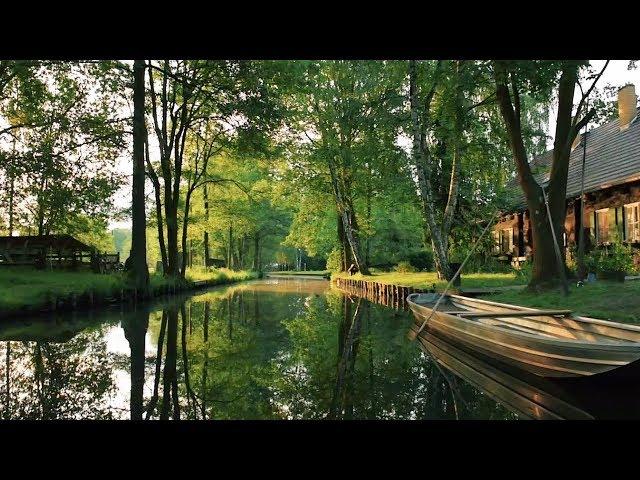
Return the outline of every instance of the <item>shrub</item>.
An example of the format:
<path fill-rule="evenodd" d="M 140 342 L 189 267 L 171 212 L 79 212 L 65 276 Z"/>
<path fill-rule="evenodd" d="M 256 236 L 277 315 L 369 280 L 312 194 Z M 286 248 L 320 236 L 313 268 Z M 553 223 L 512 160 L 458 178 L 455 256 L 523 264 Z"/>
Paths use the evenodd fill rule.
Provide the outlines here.
<path fill-rule="evenodd" d="M 334 249 L 330 253 L 327 258 L 326 265 L 326 270 L 333 272 L 337 272 L 341 271 L 341 266 L 342 261 L 341 259 L 342 257 L 340 249 Z"/>
<path fill-rule="evenodd" d="M 399 273 L 412 273 L 417 271 L 417 269 L 407 261 L 400 261 L 396 266 L 394 270 Z"/>
<path fill-rule="evenodd" d="M 520 268 L 515 270 L 518 279 L 524 283 L 528 284 L 530 282 L 532 274 L 533 264 L 532 260 L 529 258 L 525 262 L 520 263 Z"/>
<path fill-rule="evenodd" d="M 595 249 L 585 257 L 585 266 L 592 272 L 633 272 L 635 268 L 632 248 L 626 245 L 615 243 L 610 245 Z"/>
<path fill-rule="evenodd" d="M 433 270 L 434 266 L 434 256 L 432 251 L 424 249 L 413 253 L 408 255 L 408 263 L 416 269 L 423 271 L 429 271 Z"/>

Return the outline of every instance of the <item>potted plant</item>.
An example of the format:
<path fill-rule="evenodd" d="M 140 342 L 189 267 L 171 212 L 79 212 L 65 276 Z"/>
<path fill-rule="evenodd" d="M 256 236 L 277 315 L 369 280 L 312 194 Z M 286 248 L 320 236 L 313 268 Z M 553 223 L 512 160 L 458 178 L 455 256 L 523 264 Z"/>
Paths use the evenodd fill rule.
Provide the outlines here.
<path fill-rule="evenodd" d="M 613 243 L 595 251 L 590 255 L 587 264 L 590 271 L 594 270 L 598 272 L 598 277 L 601 279 L 619 281 L 623 281 L 627 273 L 633 270 L 634 266 L 633 261 L 633 254 L 630 247 L 617 243 Z"/>

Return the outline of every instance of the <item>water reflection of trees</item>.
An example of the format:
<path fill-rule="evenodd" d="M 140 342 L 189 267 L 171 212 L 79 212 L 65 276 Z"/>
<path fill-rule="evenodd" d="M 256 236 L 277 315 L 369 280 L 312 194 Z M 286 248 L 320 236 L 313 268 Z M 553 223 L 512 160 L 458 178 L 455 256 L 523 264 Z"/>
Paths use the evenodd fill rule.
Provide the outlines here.
<path fill-rule="evenodd" d="M 108 352 L 104 334 L 110 326 L 82 332 L 65 343 L 41 342 L 0 342 L 0 354 L 5 358 L 2 382 L 3 418 L 113 418 L 121 416 L 120 408 L 125 407 L 131 419 L 259 419 L 266 418 L 364 419 L 457 418 L 505 418 L 506 411 L 486 396 L 435 365 L 415 345 L 406 340 L 407 315 L 332 291 L 326 294 L 288 292 L 281 294 L 247 288 L 231 288 L 199 295 L 183 303 L 171 302 L 154 311 L 142 308 L 120 316 L 121 333 L 130 352 L 126 360 Z M 131 381 L 127 404 L 114 405 L 112 399 L 117 388 L 129 388 L 115 372 L 119 372 Z"/>
<path fill-rule="evenodd" d="M 473 417 L 484 412 L 502 418 L 509 415 L 507 411 L 469 385 L 459 384 L 422 354 L 418 348 L 406 339 L 406 315 L 365 301 L 335 294 L 327 299 L 317 297 L 304 314 L 286 323 L 292 342 L 291 355 L 278 367 L 281 374 L 277 380 L 276 400 L 288 418 L 369 419 L 396 419 Z"/>
<path fill-rule="evenodd" d="M 147 418 L 227 419 L 282 418 L 351 419 L 474 418 L 508 418 L 510 413 L 492 400 L 439 367 L 406 339 L 407 315 L 333 292 L 323 296 L 277 295 L 242 289 L 232 289 L 225 295 L 203 295 L 179 307 L 165 309 L 156 328 L 158 341 L 153 391 L 145 409 Z"/>
<path fill-rule="evenodd" d="M 2 418 L 7 419 L 109 419 L 113 417 L 113 412 L 109 405 L 109 399 L 114 392 L 115 387 L 110 373 L 110 365 L 102 330 L 97 330 L 82 332 L 64 343 L 59 343 L 44 341 L 12 341 L 0 342 L 0 355 L 3 359 L 0 384 L 0 389 L 4 392 Z"/>

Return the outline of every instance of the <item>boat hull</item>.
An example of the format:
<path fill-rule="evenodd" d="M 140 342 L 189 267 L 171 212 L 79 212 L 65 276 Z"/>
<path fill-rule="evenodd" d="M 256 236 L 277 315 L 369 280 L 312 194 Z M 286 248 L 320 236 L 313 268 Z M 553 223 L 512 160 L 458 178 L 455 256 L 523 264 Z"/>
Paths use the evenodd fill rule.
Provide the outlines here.
<path fill-rule="evenodd" d="M 611 330 L 615 323 L 599 321 L 594 325 L 601 330 L 606 327 L 607 335 L 602 334 L 580 333 L 586 338 L 594 337 L 601 341 L 593 341 L 571 338 L 559 338 L 543 332 L 537 335 L 520 331 L 509 331 L 497 322 L 493 324 L 480 322 L 473 319 L 439 311 L 431 313 L 432 309 L 415 302 L 416 296 L 411 294 L 407 300 L 417 326 L 421 325 L 429 317 L 425 330 L 450 340 L 461 343 L 474 350 L 508 364 L 543 377 L 558 378 L 591 376 L 607 372 L 640 359 L 640 341 L 633 341 L 623 337 L 637 335 L 640 339 L 640 328 L 636 332 L 635 327 L 623 326 L 622 340 L 616 341 Z M 560 328 L 559 323 L 585 324 L 592 325 L 581 317 L 570 317 L 565 320 L 555 318 L 548 321 L 550 330 Z M 532 322 L 537 318 L 532 312 L 525 320 Z M 579 330 L 567 328 L 568 335 Z M 505 305 L 495 303 L 497 311 Z M 519 311 L 519 307 L 511 306 L 513 312 Z M 461 297 L 453 296 L 453 303 Z"/>

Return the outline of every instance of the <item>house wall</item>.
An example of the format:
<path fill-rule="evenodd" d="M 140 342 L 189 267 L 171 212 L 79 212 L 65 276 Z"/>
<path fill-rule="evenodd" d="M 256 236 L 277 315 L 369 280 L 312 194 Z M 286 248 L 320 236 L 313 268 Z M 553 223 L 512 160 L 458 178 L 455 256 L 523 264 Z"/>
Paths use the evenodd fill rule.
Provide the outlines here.
<path fill-rule="evenodd" d="M 640 181 L 637 181 L 621 185 L 602 189 L 585 195 L 584 213 L 585 217 L 584 226 L 589 228 L 590 234 L 595 236 L 595 232 L 592 226 L 595 211 L 605 208 L 623 207 L 624 205 L 640 201 Z M 509 228 L 514 228 L 514 248 L 513 256 L 529 257 L 533 251 L 531 242 L 530 221 L 527 211 L 520 213 L 505 214 L 494 227 L 494 232 Z M 580 199 L 572 199 L 567 201 L 567 207 L 564 230 L 568 247 L 578 243 L 579 232 L 576 227 L 580 219 Z M 630 244 L 636 249 L 636 264 L 640 265 L 640 243 L 634 243 Z M 494 255 L 504 257 L 506 252 L 499 252 L 493 251 Z M 518 215 L 522 215 L 522 223 L 518 224 Z M 519 249 L 518 244 L 519 237 L 523 240 Z M 559 239 L 564 238 L 559 234 Z"/>
<path fill-rule="evenodd" d="M 498 223 L 493 227 L 494 237 L 494 249 L 492 253 L 497 256 L 506 259 L 510 261 L 514 258 L 522 257 L 526 254 L 523 251 L 527 242 L 524 236 L 525 232 L 523 230 L 524 223 L 522 212 L 509 214 L 502 217 Z M 503 249 L 500 234 L 506 230 L 511 230 L 511 249 Z M 500 248 L 496 248 L 498 244 Z"/>

